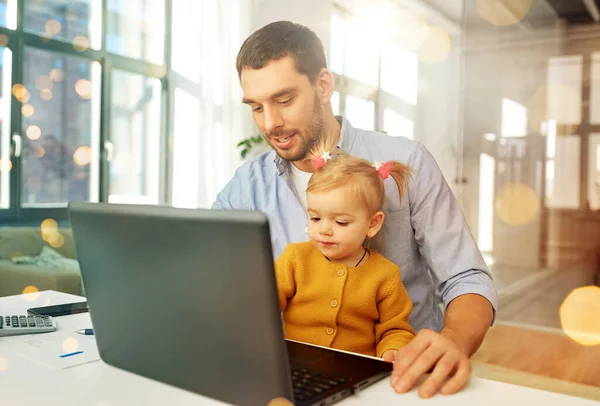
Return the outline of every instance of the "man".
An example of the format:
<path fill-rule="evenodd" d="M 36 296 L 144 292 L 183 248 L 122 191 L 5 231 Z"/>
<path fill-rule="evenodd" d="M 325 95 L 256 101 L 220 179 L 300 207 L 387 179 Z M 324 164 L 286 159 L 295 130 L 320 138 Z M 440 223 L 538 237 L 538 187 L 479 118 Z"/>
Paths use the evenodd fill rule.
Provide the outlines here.
<path fill-rule="evenodd" d="M 410 166 L 414 172 L 401 205 L 393 182 L 386 184 L 384 255 L 399 266 L 404 283 L 414 304 L 410 322 L 418 334 L 410 344 L 396 352 L 391 384 L 397 392 L 405 392 L 414 386 L 419 377 L 432 371 L 419 387 L 420 397 L 429 397 L 439 391 L 443 394 L 455 393 L 467 383 L 470 373 L 469 357 L 477 350 L 493 320 L 497 299 L 491 276 L 467 226 L 460 208 L 435 161 L 422 144 L 407 139 L 353 128 L 347 120 L 333 115 L 330 102 L 334 80 L 327 68 L 322 44 L 316 35 L 305 26 L 283 21 L 269 24 L 255 32 L 244 42 L 237 56 L 237 69 L 244 96 L 243 101 L 251 107 L 254 121 L 274 151 L 262 155 L 240 167 L 233 178 L 219 194 L 213 208 L 259 210 L 267 215 L 270 223 L 274 253 L 277 258 L 288 243 L 307 240 L 306 227 L 307 223 L 305 190 L 312 171 L 310 150 L 318 143 L 337 145 L 347 153 L 373 161 L 398 160 Z M 445 307 L 445 317 L 441 312 L 437 296 Z"/>

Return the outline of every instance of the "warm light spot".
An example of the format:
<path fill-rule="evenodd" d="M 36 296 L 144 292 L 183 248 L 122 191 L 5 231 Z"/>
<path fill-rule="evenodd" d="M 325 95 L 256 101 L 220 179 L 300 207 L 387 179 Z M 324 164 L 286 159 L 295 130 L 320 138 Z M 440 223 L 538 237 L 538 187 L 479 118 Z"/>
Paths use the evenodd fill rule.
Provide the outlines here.
<path fill-rule="evenodd" d="M 49 74 L 49 78 L 53 80 L 54 81 L 62 81 L 64 78 L 64 73 L 61 69 L 57 69 L 55 68 L 56 69 L 52 69 Z"/>
<path fill-rule="evenodd" d="M 44 150 L 43 146 L 39 145 L 37 149 L 36 154 L 39 158 L 43 157 L 45 154 L 45 148 Z"/>
<path fill-rule="evenodd" d="M 22 106 L 22 115 L 26 117 L 31 117 L 35 112 L 35 108 L 30 104 L 26 104 Z"/>
<path fill-rule="evenodd" d="M 477 0 L 477 9 L 481 17 L 494 26 L 506 26 L 513 25 L 521 21 L 529 11 L 532 5 L 532 0 Z"/>
<path fill-rule="evenodd" d="M 26 93 L 28 92 L 24 85 L 20 84 L 15 84 L 12 88 L 12 94 L 18 99 L 20 99 L 25 96 Z"/>
<path fill-rule="evenodd" d="M 3 159 L 5 160 L 0 159 L 0 171 L 3 172 L 9 172 L 12 168 L 12 161 L 8 159 Z"/>
<path fill-rule="evenodd" d="M 50 246 L 54 248 L 59 248 L 63 246 L 64 244 L 64 237 L 61 233 L 57 232 L 56 233 L 52 233 L 49 237 L 47 241 Z"/>
<path fill-rule="evenodd" d="M 32 285 L 25 287 L 22 293 L 25 295 L 24 298 L 27 301 L 31 302 L 35 301 L 39 298 L 40 294 L 38 288 Z"/>
<path fill-rule="evenodd" d="M 73 155 L 73 159 L 76 164 L 80 166 L 84 166 L 89 164 L 91 161 L 91 150 L 89 146 L 79 146 Z"/>
<path fill-rule="evenodd" d="M 32 125 L 27 128 L 26 133 L 27 137 L 31 139 L 32 140 L 36 140 L 40 138 L 41 136 L 41 130 L 38 126 L 34 125 Z"/>
<path fill-rule="evenodd" d="M 452 48 L 452 41 L 449 34 L 441 28 L 436 26 L 433 26 L 429 28 L 428 34 L 425 40 L 418 50 L 418 55 L 420 60 L 428 64 L 437 64 L 447 59 L 451 52 Z"/>
<path fill-rule="evenodd" d="M 69 353 L 77 351 L 79 348 L 79 340 L 73 337 L 68 337 L 63 341 L 62 346 L 62 348 L 65 353 Z"/>
<path fill-rule="evenodd" d="M 50 77 L 45 75 L 41 75 L 36 78 L 36 86 L 39 90 L 48 89 L 52 89 L 54 82 L 49 78 Z"/>
<path fill-rule="evenodd" d="M 40 98 L 45 101 L 47 101 L 51 100 L 53 95 L 51 90 L 47 89 L 42 89 L 40 92 Z"/>
<path fill-rule="evenodd" d="M 9 366 L 9 362 L 8 359 L 4 358 L 5 357 L 0 357 L 0 371 L 5 371 L 7 370 Z"/>
<path fill-rule="evenodd" d="M 9 41 L 8 37 L 6 35 L 2 34 L 0 34 L 0 46 L 4 46 L 8 45 Z"/>
<path fill-rule="evenodd" d="M 74 49 L 79 52 L 81 52 L 86 51 L 89 47 L 89 39 L 86 37 L 80 36 L 76 36 L 73 40 L 72 44 Z"/>
<path fill-rule="evenodd" d="M 47 237 L 53 234 L 58 232 L 58 226 L 57 222 L 53 219 L 52 218 L 48 218 L 48 219 L 43 220 L 41 224 L 41 229 L 42 237 L 47 241 Z"/>
<path fill-rule="evenodd" d="M 293 406 L 292 402 L 285 398 L 281 397 L 279 398 L 277 398 L 273 399 L 267 403 L 267 406 Z"/>
<path fill-rule="evenodd" d="M 495 203 L 495 209 L 497 214 L 501 220 L 510 225 L 515 226 L 522 225 L 531 221 L 537 212 L 539 207 L 539 202 L 536 193 L 527 185 L 519 183 L 505 185 L 500 189 L 496 196 Z"/>
<path fill-rule="evenodd" d="M 45 32 L 50 35 L 54 35 L 59 34 L 62 28 L 60 22 L 56 20 L 52 19 L 46 22 L 45 27 Z"/>
<path fill-rule="evenodd" d="M 564 332 L 572 339 L 580 344 L 588 346 L 600 344 L 600 287 L 596 286 L 588 286 L 575 289 L 565 298 L 560 308 L 560 316 L 561 326 Z"/>
<path fill-rule="evenodd" d="M 25 90 L 27 91 L 19 98 L 18 96 L 17 99 L 22 103 L 28 103 L 30 99 L 30 95 L 29 91 Z"/>
<path fill-rule="evenodd" d="M 92 85 L 90 81 L 86 79 L 81 79 L 76 82 L 75 87 L 76 92 L 80 95 L 79 96 L 85 99 L 90 99 L 92 95 Z"/>

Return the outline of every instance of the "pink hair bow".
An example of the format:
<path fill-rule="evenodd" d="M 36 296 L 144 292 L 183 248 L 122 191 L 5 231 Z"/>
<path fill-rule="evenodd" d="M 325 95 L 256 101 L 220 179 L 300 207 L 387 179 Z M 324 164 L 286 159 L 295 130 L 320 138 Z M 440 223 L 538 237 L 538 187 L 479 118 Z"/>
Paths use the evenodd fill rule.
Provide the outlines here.
<path fill-rule="evenodd" d="M 325 151 L 320 157 L 316 157 L 311 159 L 311 163 L 314 168 L 317 169 L 321 168 L 327 161 L 331 159 L 331 156 L 329 151 Z"/>
<path fill-rule="evenodd" d="M 375 162 L 372 166 L 376 169 L 384 180 L 387 179 L 390 174 L 391 173 L 393 164 L 390 162 L 381 163 L 379 162 Z"/>

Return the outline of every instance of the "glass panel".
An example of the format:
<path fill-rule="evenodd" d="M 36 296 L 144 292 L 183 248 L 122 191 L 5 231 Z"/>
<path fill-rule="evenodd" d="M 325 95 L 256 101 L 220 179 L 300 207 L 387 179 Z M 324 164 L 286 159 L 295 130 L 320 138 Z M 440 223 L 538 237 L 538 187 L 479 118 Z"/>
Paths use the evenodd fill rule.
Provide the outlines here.
<path fill-rule="evenodd" d="M 600 133 L 591 133 L 589 139 L 589 164 L 588 185 L 589 209 L 596 210 L 600 209 Z"/>
<path fill-rule="evenodd" d="M 10 153 L 10 143 L 11 89 L 12 54 L 10 50 L 0 46 L 0 120 L 1 124 L 0 143 L 0 208 L 8 208 L 10 204 L 10 175 L 12 168 L 12 163 Z"/>
<path fill-rule="evenodd" d="M 330 100 L 332 108 L 333 114 L 337 116 L 338 114 L 339 116 L 340 104 L 340 96 L 339 92 L 333 92 L 333 93 Z"/>
<path fill-rule="evenodd" d="M 556 138 L 556 144 L 553 174 L 547 169 L 547 177 L 553 175 L 553 180 L 552 195 L 548 195 L 547 207 L 562 208 L 579 208 L 580 172 L 580 136 L 576 135 L 569 135 L 567 136 L 561 136 Z"/>
<path fill-rule="evenodd" d="M 199 120 L 200 104 L 199 99 L 176 87 L 175 92 L 174 119 L 173 171 L 173 178 L 172 203 L 174 207 L 193 208 L 199 207 L 199 187 L 200 183 L 198 166 L 200 151 L 200 124 Z"/>
<path fill-rule="evenodd" d="M 593 124 L 600 124 L 600 52 L 592 52 L 592 58 L 590 87 L 590 122 Z"/>
<path fill-rule="evenodd" d="M 374 130 L 375 108 L 374 102 L 353 96 L 347 96 L 345 102 L 345 112 L 344 116 L 349 120 L 354 127 L 369 130 Z"/>
<path fill-rule="evenodd" d="M 17 11 L 17 0 L 0 0 L 0 26 L 6 27 L 10 29 L 16 29 Z"/>
<path fill-rule="evenodd" d="M 349 27 L 345 51 L 344 73 L 348 76 L 364 83 L 377 86 L 379 81 L 379 52 L 378 47 L 374 46 L 371 37 L 364 35 L 364 28 L 357 24 Z"/>
<path fill-rule="evenodd" d="M 548 119 L 553 119 L 558 124 L 572 124 L 576 125 L 581 123 L 582 89 L 582 55 L 575 55 L 549 58 L 547 94 L 547 99 Z M 534 123 L 534 125 L 539 125 L 539 123 Z"/>
<path fill-rule="evenodd" d="M 173 15 L 172 30 L 172 54 L 171 58 L 173 71 L 178 73 L 190 80 L 196 83 L 200 83 L 201 67 L 201 53 L 202 47 L 197 45 L 201 43 L 201 36 L 202 24 L 197 23 L 202 20 L 202 2 L 188 2 L 174 1 L 172 4 Z"/>
<path fill-rule="evenodd" d="M 24 95 L 20 99 L 22 103 L 21 113 L 23 117 L 23 150 L 22 161 L 23 171 L 22 202 L 23 206 L 62 206 L 70 201 L 85 201 L 97 199 L 91 191 L 98 188 L 96 149 L 99 128 L 100 68 L 99 64 L 85 59 L 26 47 L 24 57 Z"/>
<path fill-rule="evenodd" d="M 158 64 L 164 64 L 165 10 L 165 0 L 108 0 L 107 7 L 107 18 L 106 49 L 113 53 Z"/>
<path fill-rule="evenodd" d="M 330 56 L 329 67 L 332 72 L 343 74 L 344 70 L 345 38 L 346 40 L 346 21 L 340 16 L 336 15 L 331 18 L 330 35 Z"/>
<path fill-rule="evenodd" d="M 505 137 L 522 137 L 527 135 L 527 110 L 525 106 L 508 98 L 502 98 L 502 124 L 501 134 Z"/>
<path fill-rule="evenodd" d="M 161 81 L 155 78 L 149 78 L 138 74 L 114 70 L 111 79 L 111 127 L 110 132 L 113 145 L 113 156 L 110 165 L 110 171 L 109 202 L 120 203 L 133 203 L 156 204 L 159 200 L 159 151 L 161 115 Z"/>
<path fill-rule="evenodd" d="M 100 45 L 100 36 L 102 13 L 101 2 L 94 0 L 41 0 L 37 1 L 26 1 L 25 8 L 24 30 L 44 37 L 73 42 L 75 50 L 84 50 L 90 47 L 98 49 Z"/>
<path fill-rule="evenodd" d="M 417 55 L 413 53 L 396 46 L 386 46 L 382 53 L 381 78 L 381 86 L 384 91 L 388 92 L 413 105 L 417 104 L 418 90 L 418 73 L 419 63 Z"/>
<path fill-rule="evenodd" d="M 384 109 L 384 131 L 390 135 L 395 136 L 403 136 L 413 140 L 413 122 L 400 114 L 390 109 Z"/>

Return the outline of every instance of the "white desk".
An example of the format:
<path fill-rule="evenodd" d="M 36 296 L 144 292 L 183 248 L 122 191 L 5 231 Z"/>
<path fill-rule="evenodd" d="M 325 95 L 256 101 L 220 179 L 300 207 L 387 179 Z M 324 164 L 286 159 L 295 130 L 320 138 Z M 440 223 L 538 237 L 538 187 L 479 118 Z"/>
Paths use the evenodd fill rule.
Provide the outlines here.
<path fill-rule="evenodd" d="M 223 405 L 223 403 L 151 380 L 110 366 L 101 361 L 94 362 L 58 371 L 53 370 L 23 358 L 0 344 L 0 404 L 13 406 L 30 405 L 59 406 L 109 406 L 154 405 L 186 406 Z M 385 379 L 355 396 L 340 402 L 339 406 L 419 404 L 451 406 L 480 405 L 502 406 L 513 405 L 576 406 L 599 406 L 597 402 L 473 377 L 467 388 L 455 395 L 447 397 L 439 395 L 427 400 L 421 400 L 415 390 L 403 395 L 395 394 Z M 81 297 L 50 291 L 40 293 L 0 298 L 0 314 L 24 314 L 27 308 L 46 305 L 81 301 Z M 73 331 L 91 326 L 88 313 L 57 317 L 58 329 L 68 329 Z"/>

